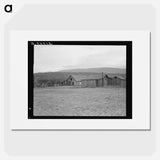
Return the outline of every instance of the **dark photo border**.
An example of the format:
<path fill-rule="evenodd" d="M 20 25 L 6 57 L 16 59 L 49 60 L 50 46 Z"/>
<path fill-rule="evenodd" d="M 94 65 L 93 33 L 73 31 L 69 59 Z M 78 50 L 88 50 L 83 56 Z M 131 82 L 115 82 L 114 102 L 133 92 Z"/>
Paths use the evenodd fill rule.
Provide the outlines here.
<path fill-rule="evenodd" d="M 132 41 L 28 41 L 28 119 L 132 119 Z M 33 86 L 34 78 L 34 69 L 34 45 L 116 45 L 120 46 L 122 45 L 126 46 L 126 116 L 36 116 L 33 114 L 34 100 L 33 102 L 34 96 L 34 84 Z"/>

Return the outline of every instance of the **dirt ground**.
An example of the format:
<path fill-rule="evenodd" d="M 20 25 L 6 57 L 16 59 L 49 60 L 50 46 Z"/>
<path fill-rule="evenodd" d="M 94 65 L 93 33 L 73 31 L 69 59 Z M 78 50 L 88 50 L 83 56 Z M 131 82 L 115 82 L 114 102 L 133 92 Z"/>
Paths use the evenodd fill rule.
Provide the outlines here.
<path fill-rule="evenodd" d="M 52 87 L 48 88 L 35 88 L 34 91 L 34 115 L 41 116 L 126 116 L 126 89 L 124 88 L 83 88 L 63 87 Z"/>

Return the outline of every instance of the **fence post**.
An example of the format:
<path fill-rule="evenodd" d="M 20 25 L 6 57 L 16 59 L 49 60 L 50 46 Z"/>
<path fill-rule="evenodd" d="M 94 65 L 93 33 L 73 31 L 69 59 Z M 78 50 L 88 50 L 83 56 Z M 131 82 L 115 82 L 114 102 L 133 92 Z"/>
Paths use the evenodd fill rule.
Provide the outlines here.
<path fill-rule="evenodd" d="M 104 82 L 103 71 L 102 74 L 102 88 L 104 86 Z"/>

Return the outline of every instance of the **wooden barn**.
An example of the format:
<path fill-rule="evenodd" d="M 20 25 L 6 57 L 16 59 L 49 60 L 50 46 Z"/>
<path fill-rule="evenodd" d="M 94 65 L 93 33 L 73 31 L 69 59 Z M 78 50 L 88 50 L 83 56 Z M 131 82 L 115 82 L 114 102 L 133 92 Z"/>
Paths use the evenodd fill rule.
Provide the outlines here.
<path fill-rule="evenodd" d="M 97 80 L 95 79 L 83 79 L 82 82 L 81 87 L 97 87 L 98 83 L 97 85 Z"/>
<path fill-rule="evenodd" d="M 102 74 L 94 74 L 88 75 L 84 74 L 83 76 L 83 74 L 71 75 L 64 81 L 63 81 L 62 85 L 70 86 L 83 87 L 88 87 L 92 88 L 97 87 L 102 87 L 113 86 L 126 87 L 126 78 L 121 76 L 105 74 L 105 76 L 102 72 Z"/>
<path fill-rule="evenodd" d="M 74 86 L 76 82 L 75 78 L 71 75 L 64 81 L 64 85 L 70 86 Z"/>
<path fill-rule="evenodd" d="M 126 87 L 126 78 L 121 76 L 111 75 L 106 74 L 104 78 L 107 79 L 105 81 L 108 86 L 115 86 Z"/>
<path fill-rule="evenodd" d="M 105 81 L 103 73 L 102 74 L 98 74 L 93 76 L 89 76 L 85 79 L 82 79 L 82 87 L 103 87 L 105 83 Z"/>
<path fill-rule="evenodd" d="M 101 79 L 102 79 L 102 75 L 101 74 L 85 75 L 81 74 L 79 75 L 71 75 L 64 81 L 64 85 L 70 86 L 85 87 L 98 87 L 98 80 Z"/>
<path fill-rule="evenodd" d="M 65 86 L 81 86 L 81 81 L 80 77 L 75 76 L 71 75 L 63 82 L 64 87 Z"/>
<path fill-rule="evenodd" d="M 105 87 L 109 86 L 124 87 L 122 88 L 126 87 L 126 78 L 118 75 L 119 76 L 115 75 L 109 75 L 107 74 L 103 76 L 103 73 L 101 76 L 91 77 L 93 78 L 82 79 L 81 82 L 82 82 L 81 86 L 84 87 Z"/>

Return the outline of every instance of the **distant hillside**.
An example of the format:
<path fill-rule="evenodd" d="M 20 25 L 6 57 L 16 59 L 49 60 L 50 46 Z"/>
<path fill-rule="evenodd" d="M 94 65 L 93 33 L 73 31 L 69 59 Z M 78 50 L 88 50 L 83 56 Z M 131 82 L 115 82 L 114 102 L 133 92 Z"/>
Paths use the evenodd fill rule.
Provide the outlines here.
<path fill-rule="evenodd" d="M 81 72 L 85 73 L 83 72 L 94 73 L 100 73 L 105 72 L 103 73 L 117 74 L 126 74 L 126 69 L 118 68 L 89 68 L 85 69 L 77 69 L 63 70 L 59 72 L 71 72 L 69 73 L 76 72 L 80 72 L 83 73 Z"/>
<path fill-rule="evenodd" d="M 36 73 L 34 74 L 34 78 L 38 79 L 47 80 L 64 80 L 71 74 L 66 72 L 65 73 L 61 72 L 42 72 L 40 73 Z"/>
<path fill-rule="evenodd" d="M 103 72 L 105 74 L 123 75 L 127 74 L 125 69 L 113 68 L 89 68 L 87 69 L 76 69 L 68 70 L 64 70 L 57 72 L 47 72 L 35 73 L 34 76 L 37 80 L 38 77 L 38 79 L 53 80 L 53 79 L 56 80 L 62 80 L 62 81 L 66 79 L 68 76 L 72 74 L 73 75 L 94 75 L 101 74 Z"/>
<path fill-rule="evenodd" d="M 85 77 L 87 76 L 94 77 L 99 76 L 99 78 L 102 74 L 102 71 L 104 74 L 117 75 L 121 76 L 125 78 L 126 77 L 125 70 L 125 69 L 106 68 L 93 68 L 91 69 L 80 69 L 68 70 L 56 72 L 49 72 L 35 73 L 34 76 L 34 86 L 38 87 L 53 86 L 55 84 L 60 83 L 67 79 L 69 76 L 69 75 Z"/>

